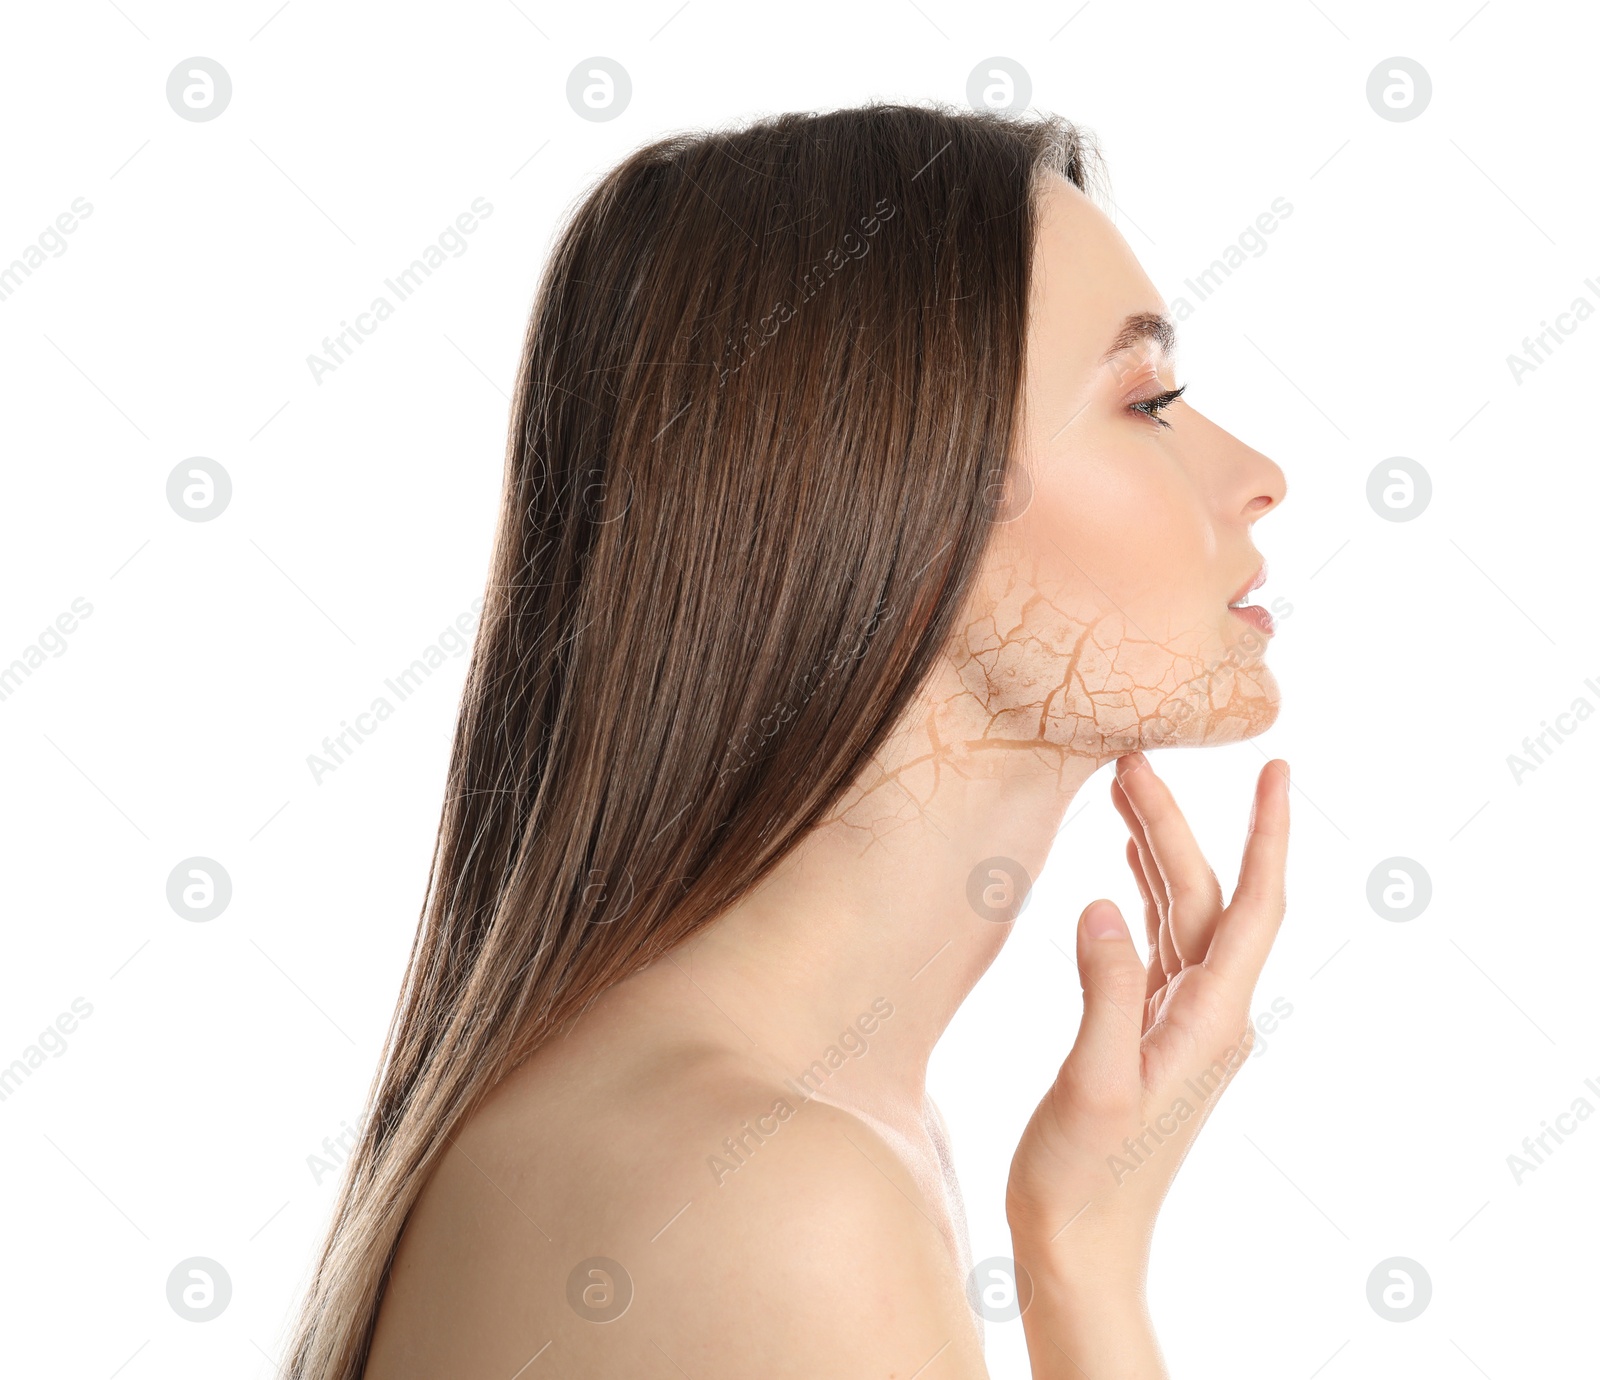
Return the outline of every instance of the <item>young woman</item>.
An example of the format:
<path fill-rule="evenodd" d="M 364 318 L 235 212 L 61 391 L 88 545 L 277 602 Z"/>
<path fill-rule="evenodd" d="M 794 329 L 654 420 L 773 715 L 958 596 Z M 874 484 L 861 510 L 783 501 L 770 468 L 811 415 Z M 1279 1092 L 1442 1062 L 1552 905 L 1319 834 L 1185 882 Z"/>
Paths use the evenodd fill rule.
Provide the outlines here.
<path fill-rule="evenodd" d="M 1074 793 L 1108 763 L 1145 909 L 1146 963 L 1110 901 L 1091 902 L 1076 925 L 1083 1024 L 1016 1150 L 1006 1196 L 1034 1377 L 1164 1375 L 1142 1296 L 1149 1238 L 1170 1177 L 1250 1043 L 1249 997 L 1282 915 L 1289 771 L 1276 760 L 1260 776 L 1238 885 L 1228 903 L 1143 748 L 1241 740 L 1274 721 L 1278 689 L 1262 658 L 1271 618 L 1242 602 L 1265 573 L 1251 530 L 1285 495 L 1280 469 L 1180 400 L 1163 301 L 1098 206 L 1093 146 L 1061 120 L 881 104 L 654 142 L 594 186 L 558 239 L 535 304 L 518 379 L 501 524 L 459 727 L 429 894 L 382 1071 L 284 1370 L 307 1380 L 652 1376 L 969 1379 L 985 1375 L 960 1199 L 924 1074 L 933 1044 L 1003 943 Z"/>

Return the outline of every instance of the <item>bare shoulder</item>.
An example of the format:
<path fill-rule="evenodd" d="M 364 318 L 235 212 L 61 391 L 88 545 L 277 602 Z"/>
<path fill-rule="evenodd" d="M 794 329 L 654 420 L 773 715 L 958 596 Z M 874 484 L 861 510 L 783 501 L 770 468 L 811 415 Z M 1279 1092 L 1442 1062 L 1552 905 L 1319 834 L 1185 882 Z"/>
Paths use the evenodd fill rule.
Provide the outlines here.
<path fill-rule="evenodd" d="M 644 1262 L 658 1279 L 676 1281 L 648 1325 L 669 1332 L 713 1373 L 776 1376 L 892 1376 L 939 1380 L 984 1376 L 981 1351 L 962 1288 L 930 1204 L 884 1138 L 858 1116 L 816 1099 L 792 1102 L 779 1095 L 772 1110 L 744 1136 L 728 1136 L 704 1172 L 704 1189 L 676 1225 L 686 1228 L 675 1241 L 666 1233 L 653 1244 L 658 1254 Z M 726 1369 L 710 1370 L 714 1358 Z"/>
<path fill-rule="evenodd" d="M 394 1268 L 366 1380 L 418 1380 L 425 1375 L 535 1377 L 535 1356 L 564 1377 L 642 1376 L 898 1377 L 902 1380 L 973 1380 L 986 1374 L 963 1288 L 929 1204 L 885 1138 L 851 1112 L 799 1093 L 738 1052 L 688 1036 L 640 1053 L 590 1062 L 588 1050 L 545 1061 L 496 1097 L 462 1130 L 413 1213 Z"/>

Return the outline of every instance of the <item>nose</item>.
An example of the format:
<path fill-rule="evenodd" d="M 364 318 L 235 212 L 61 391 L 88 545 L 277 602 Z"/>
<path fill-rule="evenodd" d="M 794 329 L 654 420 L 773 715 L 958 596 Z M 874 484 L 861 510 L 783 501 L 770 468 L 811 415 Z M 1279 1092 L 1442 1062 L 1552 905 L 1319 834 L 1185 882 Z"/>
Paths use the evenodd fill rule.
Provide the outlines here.
<path fill-rule="evenodd" d="M 1200 418 L 1203 435 L 1201 448 L 1223 513 L 1253 523 L 1282 504 L 1287 492 L 1287 481 L 1282 469 L 1272 460 L 1207 419 Z"/>
<path fill-rule="evenodd" d="M 1241 463 L 1246 475 L 1244 491 L 1254 490 L 1244 508 L 1244 515 L 1253 522 L 1281 505 L 1287 493 L 1287 480 L 1281 468 L 1267 456 L 1240 442 L 1235 442 L 1245 454 Z"/>
<path fill-rule="evenodd" d="M 1229 440 L 1236 449 L 1234 493 L 1242 500 L 1240 508 L 1243 518 L 1253 523 L 1282 504 L 1287 492 L 1287 481 L 1282 469 L 1267 456 L 1230 436 Z"/>

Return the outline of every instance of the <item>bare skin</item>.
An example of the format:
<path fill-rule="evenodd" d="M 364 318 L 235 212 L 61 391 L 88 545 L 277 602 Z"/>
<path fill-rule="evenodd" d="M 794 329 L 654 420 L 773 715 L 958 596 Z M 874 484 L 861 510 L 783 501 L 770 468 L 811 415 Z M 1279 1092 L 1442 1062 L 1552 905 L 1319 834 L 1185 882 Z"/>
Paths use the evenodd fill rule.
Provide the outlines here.
<path fill-rule="evenodd" d="M 1149 1235 L 1172 1174 L 1243 1054 L 1251 992 L 1283 912 L 1287 765 L 1271 762 L 1258 783 L 1241 882 L 1227 905 L 1174 800 L 1139 749 L 1241 740 L 1271 725 L 1279 702 L 1259 629 L 1227 607 L 1261 566 L 1251 530 L 1285 495 L 1279 468 L 1179 400 L 1152 417 L 1149 399 L 1175 388 L 1170 359 L 1147 327 L 1107 357 L 1129 320 L 1160 316 L 1165 306 L 1113 225 L 1073 186 L 1053 183 L 1036 255 L 1020 482 L 951 647 L 903 723 L 845 799 L 760 888 L 665 959 L 606 993 L 564 1039 L 548 1044 L 499 1085 L 435 1172 L 404 1233 L 375 1339 L 367 1380 L 652 1376 L 971 1380 L 987 1374 L 965 1286 L 970 1259 L 958 1193 L 924 1078 L 933 1045 L 1009 934 L 1004 858 L 1024 885 L 1040 871 L 1072 797 L 1101 766 L 1119 761 L 1112 801 L 1129 825 L 1128 859 L 1146 906 L 1147 963 L 1111 902 L 1095 901 L 1080 915 L 1077 942 L 1085 1012 L 1077 1040 L 1019 1144 L 1006 1197 L 1017 1259 L 1035 1286 L 1025 1320 L 1035 1378 L 1165 1376 L 1142 1296 Z"/>

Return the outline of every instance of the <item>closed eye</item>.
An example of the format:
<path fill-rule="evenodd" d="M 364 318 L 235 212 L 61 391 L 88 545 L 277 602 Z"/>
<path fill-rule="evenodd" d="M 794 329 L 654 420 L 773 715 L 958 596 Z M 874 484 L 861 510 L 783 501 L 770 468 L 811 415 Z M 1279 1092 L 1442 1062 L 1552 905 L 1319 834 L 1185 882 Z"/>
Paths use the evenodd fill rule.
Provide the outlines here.
<path fill-rule="evenodd" d="M 1185 392 L 1186 384 L 1176 388 L 1130 404 L 1130 410 L 1139 411 L 1150 417 L 1160 426 L 1170 429 L 1171 423 L 1158 415 L 1161 411 L 1172 404 Z"/>

